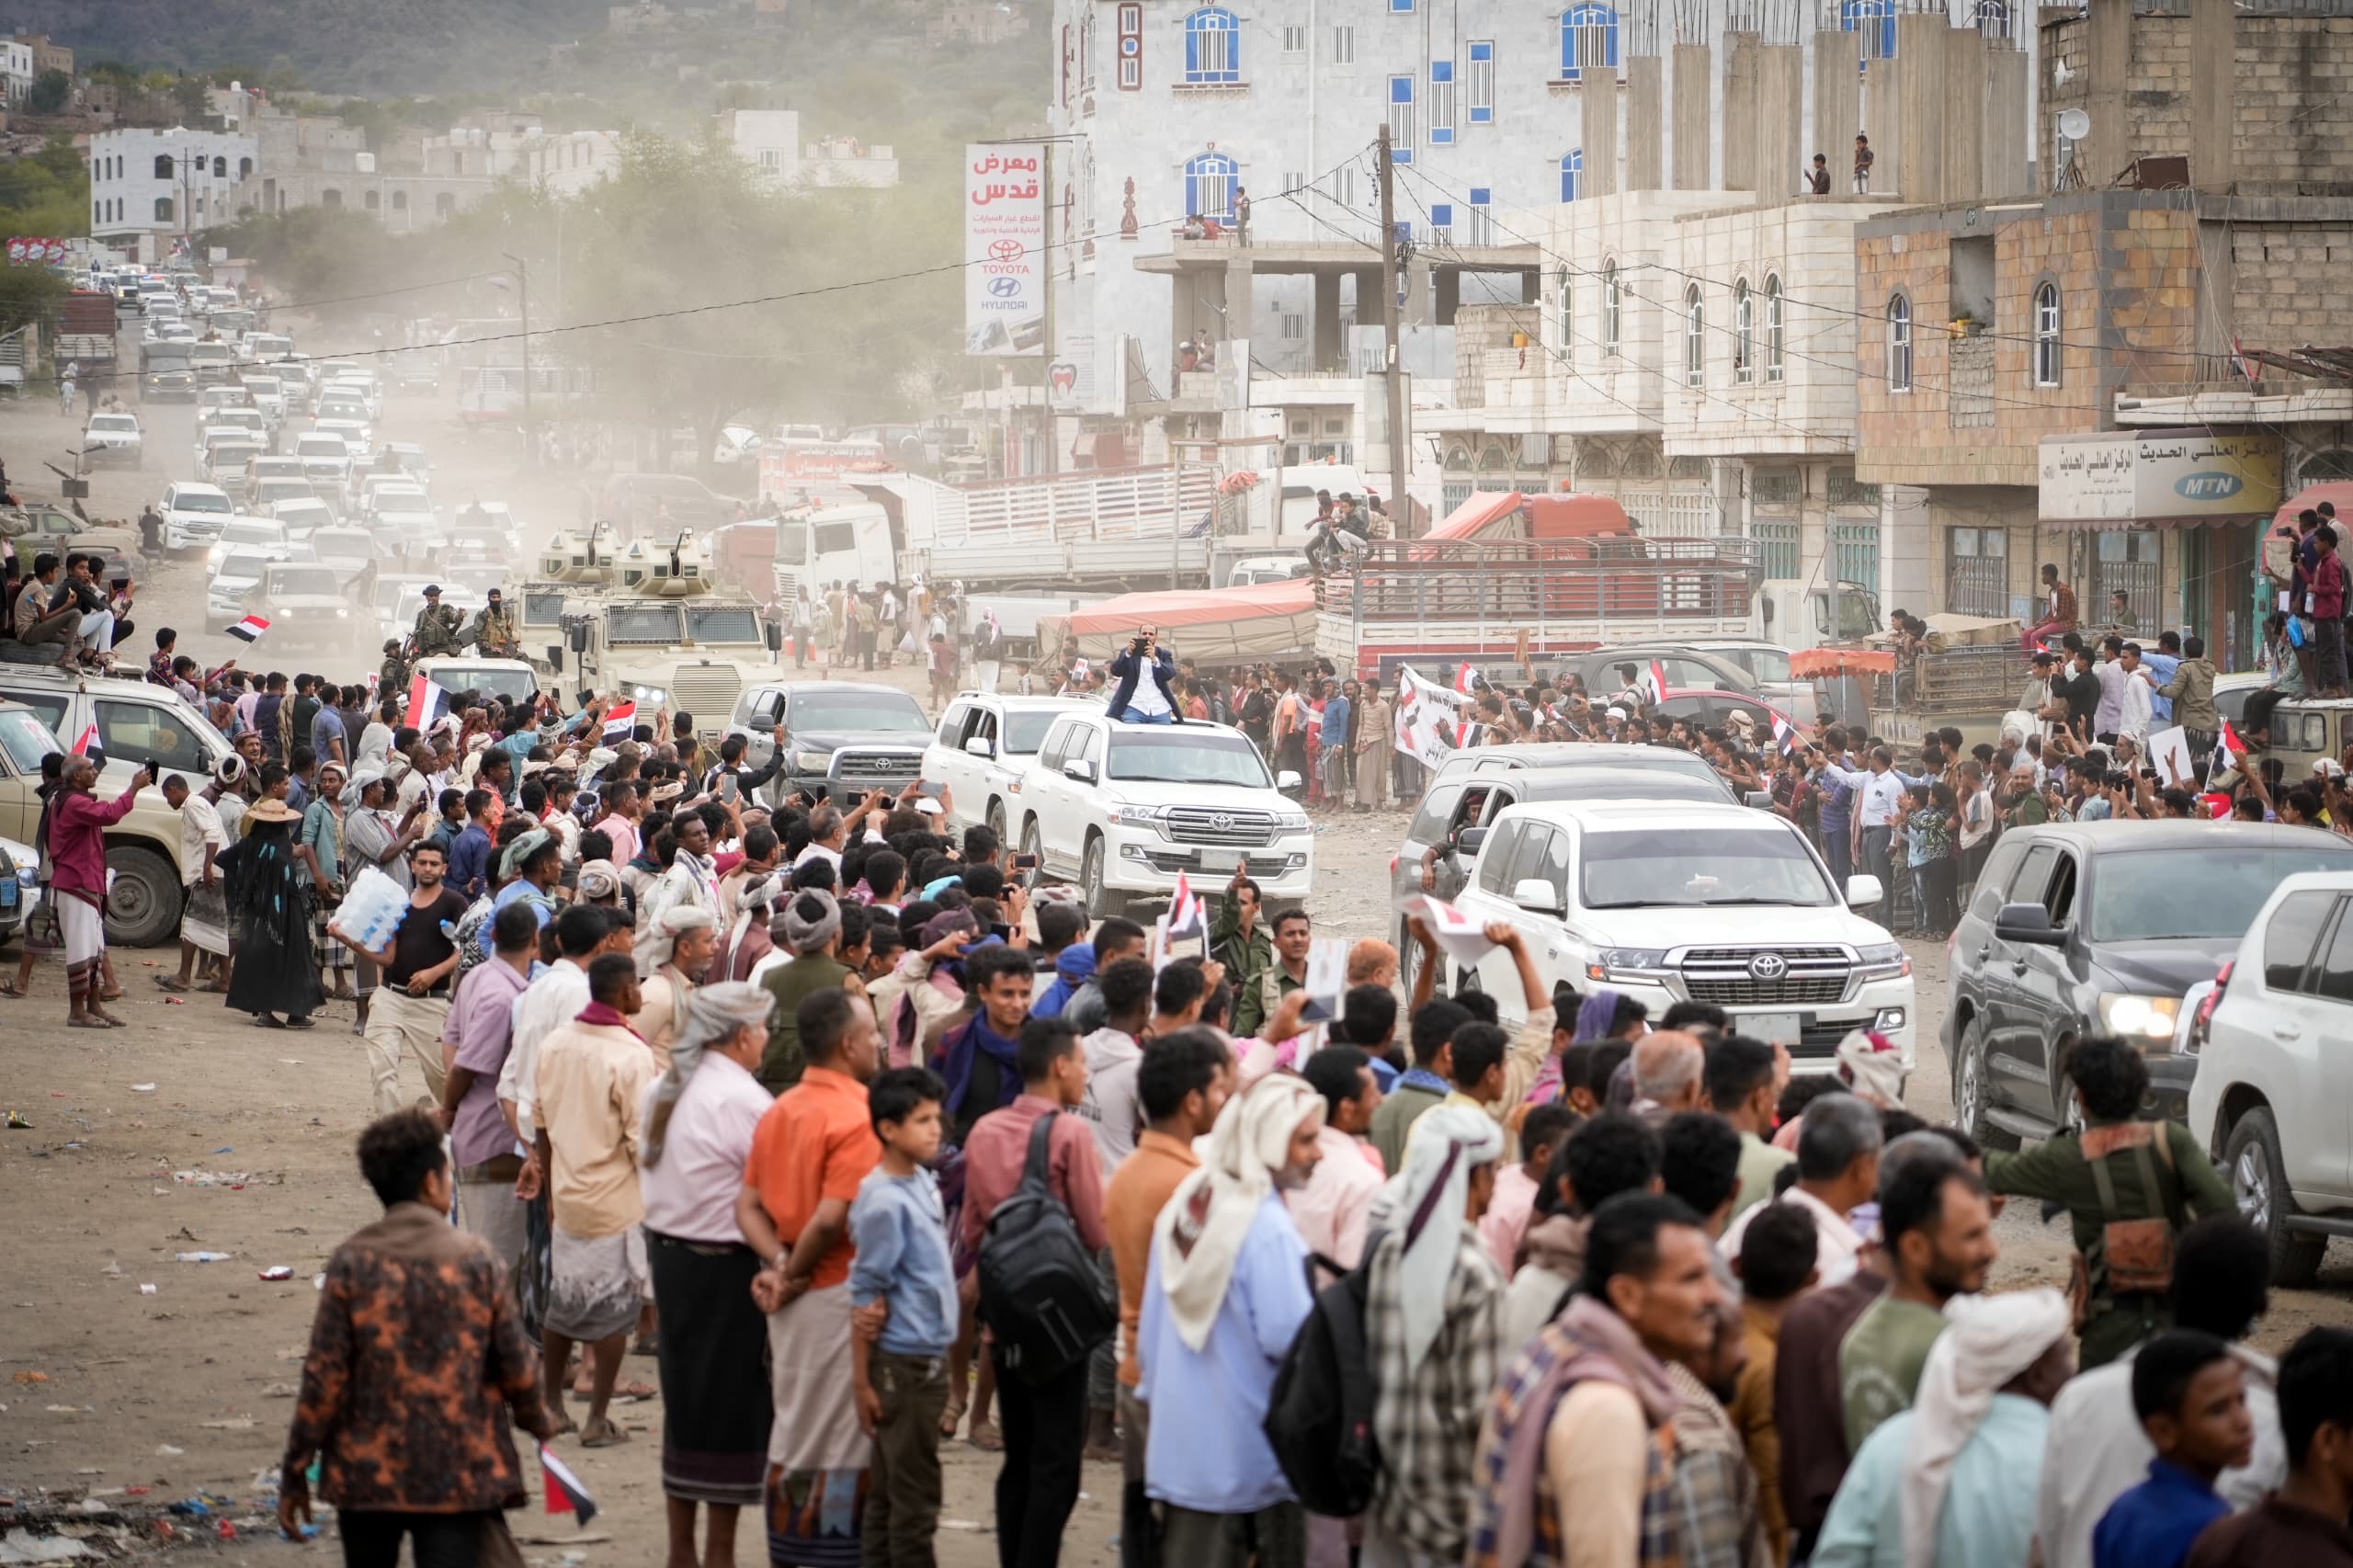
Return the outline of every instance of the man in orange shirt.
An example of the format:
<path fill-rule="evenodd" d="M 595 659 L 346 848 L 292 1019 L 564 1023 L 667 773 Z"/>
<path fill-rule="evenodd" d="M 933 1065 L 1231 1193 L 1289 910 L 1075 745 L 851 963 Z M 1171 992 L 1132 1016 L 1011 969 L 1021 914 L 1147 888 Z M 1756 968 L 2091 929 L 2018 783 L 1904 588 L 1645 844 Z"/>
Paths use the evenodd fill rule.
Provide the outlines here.
<path fill-rule="evenodd" d="M 1147 1123 L 1135 1149 L 1114 1174 L 1106 1192 L 1105 1214 L 1118 1281 L 1120 1323 L 1118 1403 L 1123 1468 L 1121 1555 L 1123 1564 L 1141 1564 L 1156 1528 L 1145 1488 L 1144 1465 L 1148 1412 L 1133 1392 L 1141 1381 L 1136 1340 L 1156 1217 L 1176 1189 L 1200 1165 L 1191 1143 L 1211 1131 L 1231 1090 L 1233 1074 L 1231 1051 L 1211 1029 L 1193 1026 L 1153 1040 L 1138 1068 L 1137 1093 Z"/>
<path fill-rule="evenodd" d="M 832 1562 L 856 1557 L 871 1442 L 858 1426 L 848 1346 L 851 1332 L 849 1207 L 881 1153 L 869 1117 L 866 1085 L 878 1070 L 880 1036 L 868 1001 L 836 988 L 805 996 L 795 1014 L 806 1065 L 801 1079 L 766 1112 L 756 1128 L 735 1210 L 745 1242 L 769 1264 L 754 1281 L 754 1297 L 769 1315 L 768 1339 L 776 1419 L 771 1432 L 767 1494 L 770 1561 L 777 1562 Z"/>

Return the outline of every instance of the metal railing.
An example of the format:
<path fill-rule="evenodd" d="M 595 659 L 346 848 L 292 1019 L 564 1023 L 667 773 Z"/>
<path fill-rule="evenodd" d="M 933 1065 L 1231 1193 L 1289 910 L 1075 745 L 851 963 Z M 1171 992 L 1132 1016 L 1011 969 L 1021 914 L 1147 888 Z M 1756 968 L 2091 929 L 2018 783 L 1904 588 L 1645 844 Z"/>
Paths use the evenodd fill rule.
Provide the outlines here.
<path fill-rule="evenodd" d="M 1540 643 L 1572 624 L 1582 637 L 1597 628 L 1671 631 L 1677 624 L 1745 618 L 1761 562 L 1754 541 L 1734 537 L 1611 538 L 1552 540 L 1450 540 L 1377 541 L 1368 546 L 1349 574 L 1324 577 L 1316 585 L 1321 611 L 1348 618 L 1361 641 L 1369 630 L 1378 641 L 1411 640 L 1438 621 L 1449 623 L 1445 636 L 1460 636 L 1470 622 L 1480 640 L 1513 638 L 1525 630 Z"/>
<path fill-rule="evenodd" d="M 937 494 L 937 540 L 941 544 L 1081 543 L 1105 540 L 1163 540 L 1198 530 L 1216 502 L 1218 473 L 1208 465 L 1170 466 L 1088 472 L 1054 478 L 995 481 L 972 486 L 939 486 Z"/>

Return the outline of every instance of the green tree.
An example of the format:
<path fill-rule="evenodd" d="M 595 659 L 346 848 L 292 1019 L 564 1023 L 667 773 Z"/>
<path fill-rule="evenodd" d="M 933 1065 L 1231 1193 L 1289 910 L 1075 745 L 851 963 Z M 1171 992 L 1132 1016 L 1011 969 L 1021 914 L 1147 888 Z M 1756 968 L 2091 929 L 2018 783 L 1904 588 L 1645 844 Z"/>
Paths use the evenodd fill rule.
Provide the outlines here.
<path fill-rule="evenodd" d="M 90 233 L 90 197 L 87 167 L 71 138 L 62 133 L 50 136 L 39 152 L 0 165 L 0 238 L 11 236 L 69 237 Z"/>
<path fill-rule="evenodd" d="M 27 107 L 33 114 L 52 115 L 63 111 L 69 105 L 72 94 L 72 79 L 66 72 L 53 68 L 41 72 L 36 78 L 28 95 Z"/>

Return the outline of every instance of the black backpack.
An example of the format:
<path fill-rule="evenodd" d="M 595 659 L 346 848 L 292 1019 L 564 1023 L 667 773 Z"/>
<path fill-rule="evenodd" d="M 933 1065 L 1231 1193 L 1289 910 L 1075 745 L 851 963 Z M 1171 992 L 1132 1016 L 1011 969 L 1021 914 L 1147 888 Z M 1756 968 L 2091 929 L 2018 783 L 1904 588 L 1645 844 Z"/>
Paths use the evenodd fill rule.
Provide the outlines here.
<path fill-rule="evenodd" d="M 1300 1504 L 1312 1513 L 1342 1518 L 1359 1514 L 1371 1504 L 1381 1463 L 1373 1427 L 1374 1384 L 1366 1335 L 1370 1261 L 1321 1290 L 1278 1369 L 1262 1430 Z M 1336 1275 L 1337 1266 L 1319 1256 L 1314 1261 Z"/>
<path fill-rule="evenodd" d="M 1045 1382 L 1083 1360 L 1117 1329 L 1117 1297 L 1106 1290 L 1093 1254 L 1084 1244 L 1071 1214 L 1049 1188 L 1049 1144 L 1058 1111 L 1040 1117 L 1032 1128 L 1020 1185 L 991 1214 L 978 1252 L 979 1314 L 992 1331 L 1005 1362 L 1033 1384 Z"/>

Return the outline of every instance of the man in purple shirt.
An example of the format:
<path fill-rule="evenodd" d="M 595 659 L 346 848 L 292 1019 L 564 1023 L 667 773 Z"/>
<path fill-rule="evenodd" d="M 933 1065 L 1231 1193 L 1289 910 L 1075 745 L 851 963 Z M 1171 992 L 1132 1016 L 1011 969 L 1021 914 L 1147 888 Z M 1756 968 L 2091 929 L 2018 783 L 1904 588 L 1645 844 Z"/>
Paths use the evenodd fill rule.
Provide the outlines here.
<path fill-rule="evenodd" d="M 445 1083 L 441 1118 L 450 1135 L 459 1190 L 459 1221 L 460 1228 L 483 1237 L 503 1264 L 510 1267 L 525 1244 L 525 1207 L 514 1195 L 522 1163 L 516 1133 L 495 1095 L 500 1073 L 511 1046 L 513 1004 L 527 987 L 537 951 L 539 926 L 531 908 L 518 902 L 500 911 L 491 925 L 494 958 L 469 971 L 458 985 L 442 1040 L 453 1053 Z"/>

